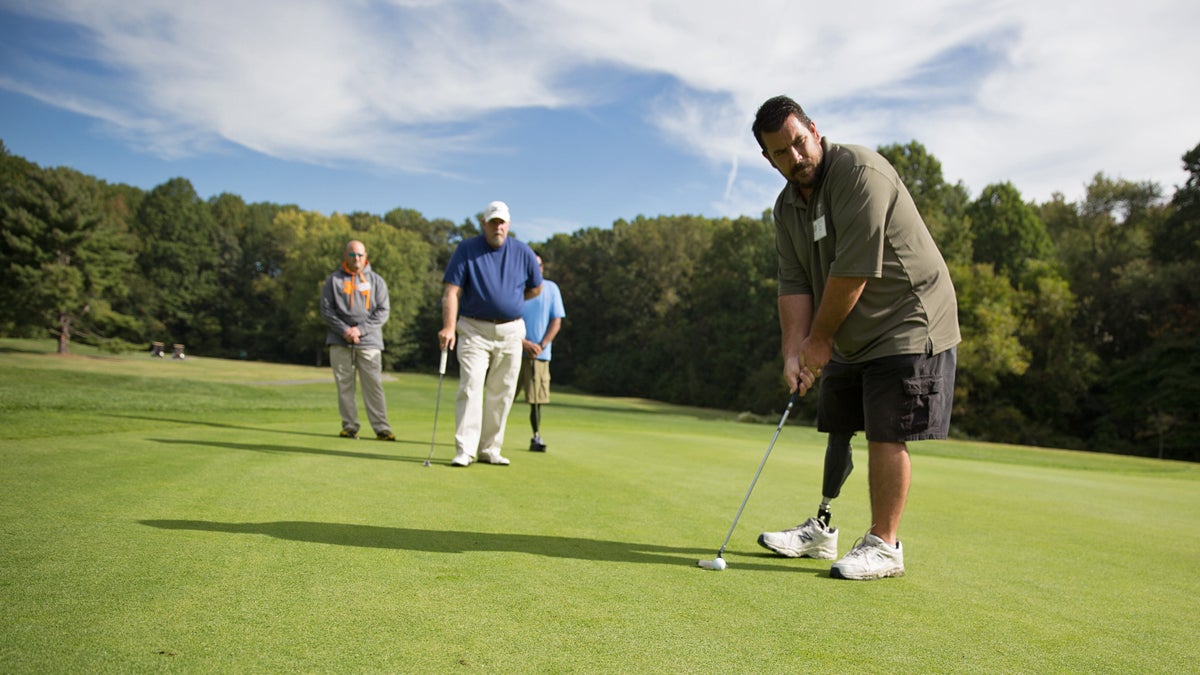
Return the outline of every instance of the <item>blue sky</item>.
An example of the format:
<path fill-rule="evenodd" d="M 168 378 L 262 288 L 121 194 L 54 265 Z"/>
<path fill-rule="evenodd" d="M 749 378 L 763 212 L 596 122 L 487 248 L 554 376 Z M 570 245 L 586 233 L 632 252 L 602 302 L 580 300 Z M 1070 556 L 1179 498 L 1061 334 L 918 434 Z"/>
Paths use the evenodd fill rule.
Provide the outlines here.
<path fill-rule="evenodd" d="M 643 215 L 757 216 L 770 206 L 783 181 L 761 157 L 748 128 L 759 102 L 780 92 L 794 96 L 831 140 L 874 146 L 918 140 L 941 161 L 947 181 L 964 183 L 974 197 L 989 183 L 1010 180 L 1027 199 L 1046 200 L 1056 191 L 1077 200 L 1094 174 L 1159 183 L 1168 196 L 1185 178 L 1179 158 L 1200 141 L 1200 76 L 1195 72 L 1194 37 L 1200 30 L 1200 4 L 1179 0 L 1136 3 L 999 0 L 830 3 L 815 9 L 791 0 L 604 0 L 0 0 L 0 136 L 10 151 L 44 166 L 66 165 L 106 180 L 150 189 L 175 176 L 187 177 L 204 199 L 222 192 L 319 211 L 384 213 L 398 206 L 459 223 L 495 198 L 509 202 L 517 235 L 529 241 Z"/>

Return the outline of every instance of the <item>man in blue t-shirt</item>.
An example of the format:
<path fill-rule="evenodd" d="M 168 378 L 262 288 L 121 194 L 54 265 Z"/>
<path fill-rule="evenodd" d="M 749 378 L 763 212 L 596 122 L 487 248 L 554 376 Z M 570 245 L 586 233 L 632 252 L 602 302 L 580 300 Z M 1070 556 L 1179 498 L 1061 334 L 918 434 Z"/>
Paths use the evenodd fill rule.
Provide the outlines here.
<path fill-rule="evenodd" d="M 519 376 L 525 327 L 523 317 L 524 301 L 540 294 L 543 281 L 536 256 L 529 246 L 509 236 L 510 214 L 505 202 L 494 201 L 487 205 L 483 219 L 483 234 L 459 243 L 444 273 L 443 328 L 437 333 L 441 350 L 458 348 L 460 379 L 456 400 L 456 453 L 452 466 L 466 467 L 477 460 L 492 464 L 507 465 L 511 462 L 501 454 L 507 418 L 512 405 Z"/>
<path fill-rule="evenodd" d="M 540 437 L 541 405 L 549 403 L 551 350 L 553 341 L 559 332 L 565 312 L 559 287 L 555 282 L 543 278 L 542 293 L 524 303 L 524 318 L 526 333 L 523 345 L 525 356 L 522 365 L 521 385 L 524 389 L 526 402 L 530 405 L 530 421 L 533 433 L 529 451 L 545 452 L 547 447 Z M 542 258 L 537 256 L 539 268 L 544 268 Z"/>

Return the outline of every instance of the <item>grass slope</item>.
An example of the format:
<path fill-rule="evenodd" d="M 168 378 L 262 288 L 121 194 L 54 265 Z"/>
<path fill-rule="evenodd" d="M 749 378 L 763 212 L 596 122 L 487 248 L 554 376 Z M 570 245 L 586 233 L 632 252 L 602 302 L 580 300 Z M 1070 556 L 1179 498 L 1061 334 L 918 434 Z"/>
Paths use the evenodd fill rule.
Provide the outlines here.
<path fill-rule="evenodd" d="M 729 545 L 726 572 L 700 571 L 694 563 L 719 548 L 774 428 L 734 422 L 731 414 L 557 391 L 543 418 L 550 452 L 527 453 L 527 407 L 515 406 L 508 433 L 511 466 L 451 469 L 454 381 L 446 380 L 433 468 L 421 466 L 430 448 L 437 375 L 400 373 L 386 387 L 398 443 L 341 440 L 329 370 L 195 358 L 179 362 L 138 355 L 51 355 L 49 344 L 0 340 L 0 606 L 0 672 L 172 672 L 677 672 L 864 671 L 879 672 L 1170 672 L 1194 670 L 1194 625 L 1199 617 L 1200 469 L 1190 464 L 950 441 L 913 444 L 914 479 L 903 528 L 908 576 L 874 583 L 829 579 L 829 562 L 778 559 L 756 546 L 757 532 L 794 525 L 815 510 L 824 438 L 808 427 L 785 427 Z M 843 554 L 867 526 L 865 450 L 834 511 Z"/>

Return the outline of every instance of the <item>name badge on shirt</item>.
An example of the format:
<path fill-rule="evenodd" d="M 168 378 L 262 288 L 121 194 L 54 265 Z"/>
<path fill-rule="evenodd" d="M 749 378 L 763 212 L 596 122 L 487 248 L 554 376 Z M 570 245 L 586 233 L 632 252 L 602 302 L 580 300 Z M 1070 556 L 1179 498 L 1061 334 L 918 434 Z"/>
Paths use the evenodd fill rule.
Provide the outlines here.
<path fill-rule="evenodd" d="M 813 221 L 814 242 L 822 240 L 827 234 L 826 229 L 825 218 L 823 214 Z"/>

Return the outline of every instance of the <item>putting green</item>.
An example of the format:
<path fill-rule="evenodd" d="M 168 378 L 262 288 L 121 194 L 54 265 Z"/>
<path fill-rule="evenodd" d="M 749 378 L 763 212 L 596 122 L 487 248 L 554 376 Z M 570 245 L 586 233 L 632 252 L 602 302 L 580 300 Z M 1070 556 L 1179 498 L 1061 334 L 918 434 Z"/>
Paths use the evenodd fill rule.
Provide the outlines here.
<path fill-rule="evenodd" d="M 548 453 L 528 453 L 527 407 L 514 406 L 505 451 L 513 465 L 453 469 L 453 378 L 445 382 L 433 467 L 422 466 L 430 447 L 437 373 L 399 374 L 385 386 L 397 443 L 340 439 L 333 385 L 325 369 L 223 361 L 194 356 L 181 363 L 135 355 L 49 356 L 39 344 L 0 340 L 0 569 L 0 670 L 11 673 L 170 671 L 505 672 L 883 671 L 897 672 L 1182 672 L 1194 669 L 1194 619 L 1200 615 L 1200 540 L 1192 534 L 1200 516 L 1200 470 L 1189 464 L 954 441 L 913 444 L 913 485 L 902 529 L 908 575 L 873 583 L 829 579 L 829 562 L 775 558 L 754 543 L 759 531 L 793 526 L 816 511 L 824 438 L 809 427 L 784 428 L 731 539 L 723 573 L 697 567 L 721 545 L 775 426 L 738 423 L 734 414 L 557 390 L 542 419 Z M 865 448 L 856 442 L 856 469 L 833 508 L 843 554 L 868 527 Z"/>

